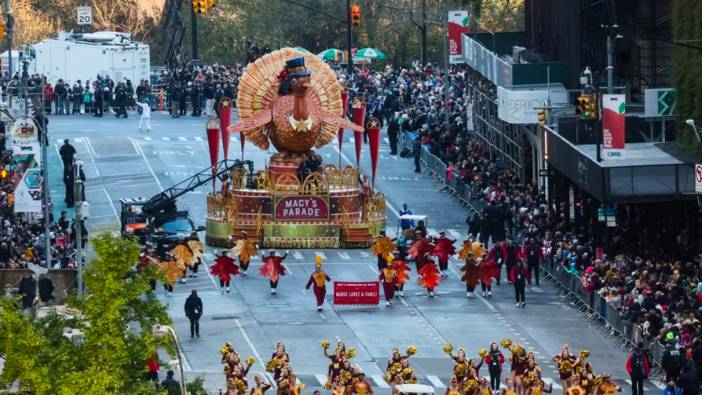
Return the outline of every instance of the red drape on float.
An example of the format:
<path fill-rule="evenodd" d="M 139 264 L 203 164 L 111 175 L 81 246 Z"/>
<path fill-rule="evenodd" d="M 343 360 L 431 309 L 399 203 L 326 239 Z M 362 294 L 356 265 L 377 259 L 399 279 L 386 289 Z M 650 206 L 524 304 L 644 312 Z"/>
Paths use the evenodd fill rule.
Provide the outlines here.
<path fill-rule="evenodd" d="M 380 131 L 380 126 L 379 121 L 375 118 L 370 118 L 368 124 L 368 137 L 370 152 L 371 161 L 372 179 L 372 186 L 374 187 L 379 149 Z"/>
<path fill-rule="evenodd" d="M 366 107 L 365 102 L 361 101 L 357 101 L 352 108 L 352 121 L 360 126 L 364 126 L 365 124 Z M 356 162 L 357 166 L 360 166 L 361 149 L 363 136 L 362 137 L 363 132 L 354 131 L 354 140 L 355 146 Z"/>
<path fill-rule="evenodd" d="M 217 118 L 213 117 L 209 117 L 207 122 L 206 129 L 209 149 L 211 168 L 212 173 L 213 177 L 212 181 L 213 189 L 213 193 L 215 190 L 215 179 L 216 169 L 218 161 L 219 147 L 219 138 L 220 132 Z"/>
<path fill-rule="evenodd" d="M 348 105 L 349 95 L 348 91 L 345 91 L 341 93 L 341 94 L 343 110 L 342 114 L 342 118 L 346 117 Z M 344 129 L 340 127 L 337 135 L 339 149 L 340 153 L 342 151 L 343 135 Z"/>
<path fill-rule="evenodd" d="M 222 147 L 224 155 L 224 160 L 228 159 L 228 151 L 230 139 L 230 132 L 227 130 L 231 123 L 232 103 L 231 99 L 227 97 L 222 97 L 219 102 L 219 128 L 221 132 L 222 142 Z"/>

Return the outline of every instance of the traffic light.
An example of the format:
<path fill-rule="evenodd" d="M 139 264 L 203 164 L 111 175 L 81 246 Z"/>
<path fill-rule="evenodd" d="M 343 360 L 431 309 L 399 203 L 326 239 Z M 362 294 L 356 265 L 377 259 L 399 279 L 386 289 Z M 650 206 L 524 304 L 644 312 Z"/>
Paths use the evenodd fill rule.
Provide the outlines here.
<path fill-rule="evenodd" d="M 351 19 L 352 27 L 355 28 L 359 28 L 361 25 L 361 10 L 360 6 L 356 5 L 352 5 L 351 8 Z"/>
<path fill-rule="evenodd" d="M 597 95 L 585 94 L 578 97 L 577 100 L 578 100 L 577 113 L 582 119 L 593 119 L 597 118 Z"/>
<path fill-rule="evenodd" d="M 207 2 L 207 8 L 208 12 L 211 8 L 214 8 L 216 4 L 216 0 L 206 0 Z"/>
<path fill-rule="evenodd" d="M 209 0 L 192 0 L 193 13 L 197 14 L 205 14 L 207 13 Z"/>
<path fill-rule="evenodd" d="M 547 124 L 547 110 L 543 108 L 539 109 L 537 114 L 538 118 L 538 123 L 543 126 Z"/>

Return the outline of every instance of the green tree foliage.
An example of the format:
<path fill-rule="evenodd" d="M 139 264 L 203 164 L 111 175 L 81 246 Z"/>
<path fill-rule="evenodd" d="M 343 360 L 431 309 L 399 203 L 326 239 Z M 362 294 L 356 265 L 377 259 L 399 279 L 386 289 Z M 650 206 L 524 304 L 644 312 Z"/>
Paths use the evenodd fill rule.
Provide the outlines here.
<path fill-rule="evenodd" d="M 98 257 L 86 269 L 85 283 L 90 295 L 72 299 L 69 303 L 79 314 L 74 318 L 55 315 L 37 319 L 21 313 L 14 298 L 0 298 L 0 352 L 6 360 L 0 379 L 0 385 L 6 387 L 18 381 L 20 388 L 37 394 L 155 394 L 160 392 L 145 381 L 145 361 L 160 345 L 170 350 L 166 339 L 153 336 L 151 329 L 154 324 L 170 324 L 166 309 L 156 298 L 149 285 L 149 279 L 157 275 L 151 267 L 141 273 L 134 273 L 133 267 L 138 258 L 139 247 L 133 240 L 105 235 L 92 241 Z M 62 335 L 66 327 L 79 329 L 84 335 L 83 341 L 76 343 Z"/>
<path fill-rule="evenodd" d="M 697 141 L 693 131 L 684 121 L 691 118 L 695 120 L 698 126 L 702 131 L 702 75 L 699 71 L 700 64 L 702 64 L 702 51 L 675 45 L 673 53 L 673 73 L 674 83 L 677 90 L 677 99 L 676 108 L 678 129 L 680 133 L 680 143 L 694 150 L 697 146 Z M 689 43 L 698 47 L 702 41 L 702 2 L 695 0 L 673 0 L 673 31 L 675 40 Z"/>

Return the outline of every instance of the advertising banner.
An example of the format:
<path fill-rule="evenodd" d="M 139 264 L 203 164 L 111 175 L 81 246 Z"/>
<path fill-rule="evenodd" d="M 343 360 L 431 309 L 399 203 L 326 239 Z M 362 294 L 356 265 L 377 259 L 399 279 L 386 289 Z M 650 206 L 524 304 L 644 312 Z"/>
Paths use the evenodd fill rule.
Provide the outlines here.
<path fill-rule="evenodd" d="M 40 153 L 39 138 L 39 132 L 38 128 L 32 117 L 26 116 L 21 116 L 12 123 L 10 132 L 11 136 L 11 147 L 14 154 L 18 154 L 25 155 L 30 154 L 39 155 Z"/>
<path fill-rule="evenodd" d="M 465 63 L 462 47 L 462 35 L 468 33 L 470 20 L 467 11 L 449 11 L 448 16 L 448 40 L 449 60 L 451 64 L 460 64 Z"/>
<path fill-rule="evenodd" d="M 14 193 L 15 197 L 14 208 L 14 213 L 38 213 L 42 212 L 42 177 L 39 162 L 38 155 L 30 154 L 25 155 L 19 154 L 13 154 L 12 161 L 15 177 L 14 183 L 15 185 Z"/>
<path fill-rule="evenodd" d="M 329 207 L 328 202 L 325 198 L 317 196 L 299 195 L 294 196 L 285 196 L 276 200 L 275 209 L 275 220 L 280 221 L 313 220 L 323 220 L 325 221 L 329 219 Z"/>
<path fill-rule="evenodd" d="M 621 94 L 606 94 L 602 96 L 602 109 L 603 151 L 605 159 L 625 159 L 625 95 Z"/>
<path fill-rule="evenodd" d="M 548 97 L 548 91 L 516 91 L 503 88 L 498 86 L 497 90 L 498 108 L 498 117 L 504 121 L 513 124 L 534 124 L 538 123 L 538 108 L 543 107 Z"/>
<path fill-rule="evenodd" d="M 378 305 L 380 297 L 379 284 L 379 281 L 370 282 L 333 282 L 334 288 L 334 305 Z"/>

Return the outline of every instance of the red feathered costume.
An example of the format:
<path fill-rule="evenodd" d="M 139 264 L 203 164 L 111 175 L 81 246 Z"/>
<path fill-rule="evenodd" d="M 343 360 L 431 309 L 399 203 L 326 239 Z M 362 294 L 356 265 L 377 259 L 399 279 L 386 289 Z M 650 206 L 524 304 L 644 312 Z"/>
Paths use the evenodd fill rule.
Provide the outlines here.
<path fill-rule="evenodd" d="M 408 250 L 409 255 L 414 258 L 418 272 L 428 261 L 431 261 L 430 256 L 434 251 L 435 246 L 426 238 L 422 238 L 414 241 L 411 246 Z"/>
<path fill-rule="evenodd" d="M 492 283 L 492 279 L 499 277 L 500 273 L 499 267 L 492 261 L 488 260 L 483 260 L 478 266 L 480 274 L 480 280 L 483 285 L 490 288 Z"/>
<path fill-rule="evenodd" d="M 220 286 L 229 286 L 231 276 L 239 274 L 239 267 L 234 263 L 234 259 L 230 257 L 226 256 L 218 256 L 214 264 L 210 266 L 210 272 L 211 274 L 219 277 L 220 281 Z"/>
<path fill-rule="evenodd" d="M 411 269 L 407 264 L 405 260 L 399 259 L 395 258 L 397 259 L 393 259 L 391 266 L 393 270 L 395 270 L 397 274 L 397 286 L 401 288 L 404 284 L 410 277 L 408 273 Z"/>
<path fill-rule="evenodd" d="M 472 259 L 468 259 L 466 263 L 460 270 L 464 273 L 461 280 L 465 282 L 467 291 L 471 293 L 473 292 L 480 278 L 478 266 L 476 264 Z"/>
<path fill-rule="evenodd" d="M 418 284 L 427 289 L 430 293 L 430 295 L 433 295 L 433 291 L 438 285 L 442 281 L 438 270 L 434 263 L 430 260 L 428 260 L 417 273 L 421 276 L 420 281 L 419 279 Z"/>
<path fill-rule="evenodd" d="M 455 241 L 442 236 L 435 240 L 435 245 L 432 254 L 438 258 L 439 263 L 439 267 L 442 272 L 448 270 L 448 263 L 449 257 L 455 254 L 456 250 L 454 246 Z"/>
<path fill-rule="evenodd" d="M 283 255 L 285 256 L 280 257 L 272 255 L 267 256 L 263 258 L 263 264 L 261 267 L 259 272 L 261 276 L 269 278 L 270 283 L 271 287 L 271 293 L 275 293 L 276 291 L 278 281 L 280 277 L 285 275 L 286 269 L 282 262 L 287 256 L 287 254 Z"/>

